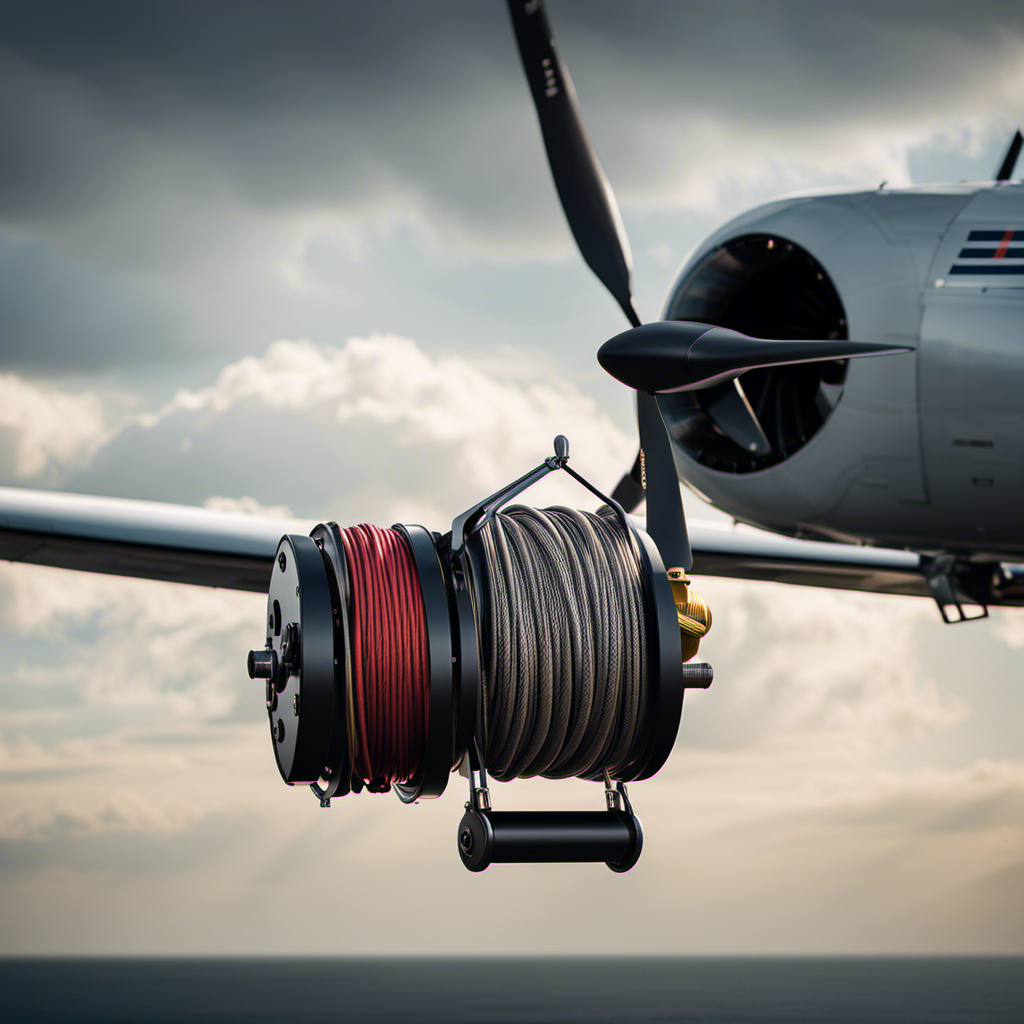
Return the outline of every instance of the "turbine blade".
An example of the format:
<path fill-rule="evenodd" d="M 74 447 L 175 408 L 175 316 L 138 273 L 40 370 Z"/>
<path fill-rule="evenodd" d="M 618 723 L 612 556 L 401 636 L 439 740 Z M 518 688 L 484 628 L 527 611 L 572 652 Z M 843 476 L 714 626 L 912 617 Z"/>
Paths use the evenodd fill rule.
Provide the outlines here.
<path fill-rule="evenodd" d="M 709 390 L 708 401 L 702 404 L 705 411 L 719 429 L 739 446 L 753 455 L 764 456 L 772 453 L 773 449 L 738 379 L 734 379 Z"/>

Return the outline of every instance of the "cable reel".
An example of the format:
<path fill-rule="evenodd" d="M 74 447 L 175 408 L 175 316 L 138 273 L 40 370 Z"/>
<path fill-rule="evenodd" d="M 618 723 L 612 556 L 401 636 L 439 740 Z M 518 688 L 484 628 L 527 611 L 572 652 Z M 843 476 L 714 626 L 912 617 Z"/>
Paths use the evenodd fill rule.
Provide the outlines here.
<path fill-rule="evenodd" d="M 308 537 L 287 534 L 279 543 L 269 588 L 266 647 L 249 653 L 249 675 L 264 680 L 271 737 L 280 774 L 288 785 L 308 784 L 323 806 L 352 792 L 393 790 L 404 803 L 439 797 L 456 768 L 468 776 L 470 795 L 458 832 L 458 849 L 466 867 L 477 872 L 496 862 L 604 862 L 616 872 L 631 869 L 642 849 L 643 831 L 626 792 L 626 783 L 649 778 L 662 767 L 677 737 L 685 688 L 711 685 L 710 665 L 683 661 L 695 653 L 694 633 L 707 628 L 692 597 L 679 604 L 680 580 L 667 571 L 657 545 L 623 510 L 568 466 L 568 440 L 558 436 L 553 457 L 461 514 L 443 536 L 416 525 L 340 527 L 332 522 L 318 525 Z M 501 781 L 538 774 L 604 781 L 605 810 L 553 812 L 495 811 L 491 806 L 488 772 Z M 507 504 L 544 476 L 564 470 L 604 504 L 598 513 Z"/>

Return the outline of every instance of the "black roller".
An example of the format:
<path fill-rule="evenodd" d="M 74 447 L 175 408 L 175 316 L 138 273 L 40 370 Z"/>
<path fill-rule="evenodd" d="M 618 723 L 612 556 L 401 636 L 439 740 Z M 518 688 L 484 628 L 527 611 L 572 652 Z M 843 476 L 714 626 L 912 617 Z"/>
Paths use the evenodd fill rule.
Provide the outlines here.
<path fill-rule="evenodd" d="M 615 871 L 626 871 L 636 863 L 642 850 L 643 834 L 639 819 L 632 813 L 621 810 L 562 812 L 470 810 L 465 813 L 459 826 L 458 843 L 460 856 L 468 870 L 480 872 L 493 863 L 603 862 Z"/>

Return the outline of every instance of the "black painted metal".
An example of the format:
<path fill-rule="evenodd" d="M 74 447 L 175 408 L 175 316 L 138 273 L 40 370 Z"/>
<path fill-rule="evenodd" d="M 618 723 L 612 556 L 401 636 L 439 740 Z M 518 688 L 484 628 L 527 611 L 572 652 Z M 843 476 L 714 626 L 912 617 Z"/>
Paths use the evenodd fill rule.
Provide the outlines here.
<path fill-rule="evenodd" d="M 524 70 L 532 93 L 553 178 L 565 215 L 580 251 L 588 265 L 609 291 L 634 325 L 641 323 L 633 304 L 630 281 L 631 254 L 614 195 L 584 128 L 571 78 L 558 53 L 542 0 L 509 0 L 509 8 Z"/>
<path fill-rule="evenodd" d="M 318 779 L 329 755 L 335 701 L 333 608 L 323 556 L 312 538 L 299 535 L 285 535 L 279 544 L 268 594 L 268 623 L 279 616 L 281 634 L 272 633 L 267 639 L 279 660 L 276 707 L 269 714 L 276 760 L 283 779 L 289 784 L 310 783 Z"/>
<path fill-rule="evenodd" d="M 317 781 L 311 784 L 313 792 L 325 807 L 333 796 L 346 796 L 351 790 L 353 762 L 350 740 L 354 730 L 350 690 L 352 666 L 349 615 L 351 587 L 347 562 L 337 523 L 317 524 L 310 535 L 320 548 L 324 560 L 331 597 L 334 632 L 334 689 L 335 695 L 329 751 Z"/>
<path fill-rule="evenodd" d="M 642 847 L 643 835 L 639 820 L 631 813 L 621 810 L 593 811 L 506 811 L 478 810 L 470 808 L 463 817 L 458 832 L 459 852 L 465 866 L 473 871 L 483 871 L 492 863 L 604 862 L 615 870 L 627 870 L 638 858 Z"/>
<path fill-rule="evenodd" d="M 684 691 L 679 629 L 674 600 L 658 547 L 650 536 L 639 530 L 634 530 L 634 537 L 637 543 L 644 584 L 649 671 L 652 682 L 652 707 L 646 727 L 648 742 L 646 750 L 634 763 L 618 773 L 623 782 L 637 781 L 651 777 L 663 766 L 675 743 L 681 720 Z"/>
<path fill-rule="evenodd" d="M 688 572 L 692 568 L 693 560 L 670 440 L 657 400 L 651 395 L 637 393 L 637 406 L 640 443 L 645 466 L 647 531 L 655 540 L 668 567 L 683 569 Z"/>
<path fill-rule="evenodd" d="M 451 565 L 452 595 L 451 609 L 457 623 L 455 638 L 457 648 L 455 656 L 456 684 L 456 701 L 454 719 L 454 761 L 460 761 L 470 747 L 476 729 L 481 681 L 479 642 L 474 611 L 475 598 L 472 591 L 475 572 L 468 549 L 469 545 L 464 545 L 461 552 Z"/>
<path fill-rule="evenodd" d="M 703 389 L 734 378 L 748 370 L 774 366 L 827 361 L 909 351 L 906 346 L 841 339 L 820 339 L 783 340 L 755 338 L 727 329 L 688 321 L 658 321 L 623 332 L 603 344 L 597 357 L 604 369 L 621 382 L 649 395 Z"/>
<path fill-rule="evenodd" d="M 445 790 L 453 764 L 453 719 L 455 702 L 452 625 L 448 601 L 448 590 L 433 536 L 426 528 L 416 525 L 396 524 L 393 528 L 402 534 L 408 543 L 416 565 L 423 599 L 427 631 L 429 668 L 429 695 L 427 729 L 422 762 L 414 778 L 405 784 L 395 784 L 394 788 L 401 801 L 408 803 L 420 798 L 436 798 Z"/>

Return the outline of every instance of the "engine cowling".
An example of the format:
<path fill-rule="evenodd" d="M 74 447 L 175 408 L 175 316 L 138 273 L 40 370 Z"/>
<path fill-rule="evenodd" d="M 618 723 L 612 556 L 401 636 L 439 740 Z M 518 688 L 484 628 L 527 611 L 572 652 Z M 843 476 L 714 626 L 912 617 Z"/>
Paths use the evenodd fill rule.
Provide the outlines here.
<path fill-rule="evenodd" d="M 922 296 L 940 240 L 969 197 L 966 190 L 926 190 L 832 194 L 790 198 L 753 210 L 723 227 L 695 251 L 668 292 L 661 318 L 705 321 L 764 338 L 848 338 L 901 345 L 914 350 L 904 356 L 752 371 L 741 376 L 742 387 L 770 445 L 762 452 L 746 451 L 717 426 L 713 412 L 714 393 L 664 395 L 658 398 L 672 437 L 679 477 L 736 519 L 790 535 L 866 541 L 898 546 L 919 535 L 921 512 L 929 500 L 922 463 L 918 397 L 918 355 Z"/>

